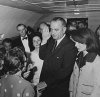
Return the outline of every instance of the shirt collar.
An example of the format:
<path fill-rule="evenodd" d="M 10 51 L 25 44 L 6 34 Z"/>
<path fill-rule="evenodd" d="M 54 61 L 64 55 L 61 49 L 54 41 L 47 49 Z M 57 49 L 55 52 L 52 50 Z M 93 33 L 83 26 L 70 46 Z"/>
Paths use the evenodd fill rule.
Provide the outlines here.
<path fill-rule="evenodd" d="M 23 37 L 21 37 L 21 40 L 26 37 L 28 36 L 26 35 Z"/>
<path fill-rule="evenodd" d="M 65 33 L 64 36 L 61 38 L 57 40 L 57 45 L 62 41 L 65 36 Z"/>

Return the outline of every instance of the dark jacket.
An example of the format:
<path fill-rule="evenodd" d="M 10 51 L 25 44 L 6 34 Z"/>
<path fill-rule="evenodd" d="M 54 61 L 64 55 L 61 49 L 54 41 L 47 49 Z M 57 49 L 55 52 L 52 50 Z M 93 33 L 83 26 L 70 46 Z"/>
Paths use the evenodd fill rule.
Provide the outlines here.
<path fill-rule="evenodd" d="M 47 44 L 42 45 L 40 48 L 40 50 L 39 55 L 42 60 L 44 60 L 44 62 L 40 77 L 40 82 L 43 81 L 45 81 L 47 85 L 47 87 L 44 91 L 42 96 L 45 97 L 69 97 L 69 90 L 68 92 L 69 86 L 69 81 L 73 68 L 77 53 L 77 49 L 75 47 L 73 42 L 66 36 L 64 38 L 59 44 L 56 48 L 55 51 L 52 52 L 53 47 L 54 43 L 54 40 L 52 39 L 48 40 Z"/>
<path fill-rule="evenodd" d="M 32 39 L 35 34 L 35 32 L 30 32 L 33 31 L 28 29 L 26 33 L 26 34 L 28 38 L 28 44 L 31 52 L 32 51 L 34 50 L 34 49 L 32 41 Z M 16 46 L 18 46 L 25 50 L 25 49 L 21 40 L 20 34 L 19 36 L 16 36 L 13 40 L 13 44 L 14 48 Z"/>

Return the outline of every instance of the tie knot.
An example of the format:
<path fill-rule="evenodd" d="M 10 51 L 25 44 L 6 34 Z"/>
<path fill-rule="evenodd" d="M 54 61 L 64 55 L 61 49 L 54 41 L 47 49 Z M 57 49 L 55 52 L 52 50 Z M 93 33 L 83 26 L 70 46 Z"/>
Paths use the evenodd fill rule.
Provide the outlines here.
<path fill-rule="evenodd" d="M 28 38 L 27 37 L 23 37 L 22 41 L 23 40 Z"/>
<path fill-rule="evenodd" d="M 57 45 L 57 41 L 55 39 L 55 45 Z"/>

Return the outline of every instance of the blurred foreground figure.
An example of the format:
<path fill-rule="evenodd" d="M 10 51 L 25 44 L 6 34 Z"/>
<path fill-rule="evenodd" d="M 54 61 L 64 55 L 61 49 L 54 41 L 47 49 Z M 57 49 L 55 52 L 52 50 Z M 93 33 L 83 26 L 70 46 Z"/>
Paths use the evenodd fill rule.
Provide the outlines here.
<path fill-rule="evenodd" d="M 3 76 L 2 77 L 0 80 L 0 97 L 34 97 L 35 95 L 35 94 L 32 84 L 21 77 L 22 70 L 24 66 L 24 60 L 25 56 L 23 52 L 18 48 L 16 48 L 12 49 L 9 53 L 9 57 L 5 57 L 4 60 L 4 65 L 5 65 L 7 69 L 7 73 Z"/>

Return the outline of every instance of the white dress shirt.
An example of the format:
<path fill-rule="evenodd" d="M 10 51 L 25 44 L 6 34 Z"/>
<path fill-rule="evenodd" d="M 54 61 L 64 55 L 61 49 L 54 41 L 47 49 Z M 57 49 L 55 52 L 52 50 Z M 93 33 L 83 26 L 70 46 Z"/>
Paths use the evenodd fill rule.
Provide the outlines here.
<path fill-rule="evenodd" d="M 56 48 L 61 41 L 62 41 L 65 36 L 65 33 L 64 36 L 58 40 L 57 39 L 57 43 Z"/>
<path fill-rule="evenodd" d="M 28 37 L 27 39 L 23 39 L 23 37 L 21 37 L 21 40 L 25 49 L 26 52 L 30 52 L 29 46 L 28 43 Z M 26 35 L 25 37 L 27 37 Z"/>

